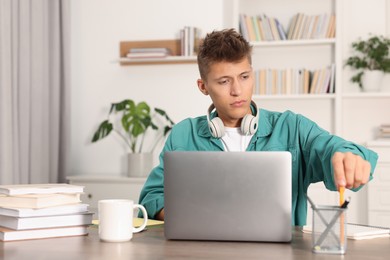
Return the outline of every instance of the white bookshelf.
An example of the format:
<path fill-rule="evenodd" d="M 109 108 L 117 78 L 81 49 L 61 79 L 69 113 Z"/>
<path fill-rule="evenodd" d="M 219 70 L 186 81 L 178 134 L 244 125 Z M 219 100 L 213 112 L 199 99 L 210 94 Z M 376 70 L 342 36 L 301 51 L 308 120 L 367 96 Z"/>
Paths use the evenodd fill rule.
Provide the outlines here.
<path fill-rule="evenodd" d="M 260 107 L 272 110 L 290 110 L 304 115 L 317 122 L 324 128 L 332 133 L 341 134 L 340 121 L 341 120 L 339 110 L 341 106 L 340 85 L 340 78 L 342 67 L 339 32 L 340 30 L 341 19 L 337 19 L 341 14 L 341 7 L 338 0 L 327 0 L 314 3 L 309 0 L 292 1 L 286 0 L 276 0 L 272 1 L 266 0 L 230 0 L 225 2 L 225 27 L 232 27 L 240 30 L 239 19 L 240 14 L 244 14 L 250 16 L 265 14 L 269 17 L 273 17 L 278 19 L 287 33 L 292 17 L 299 12 L 309 15 L 317 15 L 325 13 L 336 15 L 336 38 L 269 41 L 252 41 L 253 51 L 252 65 L 255 71 L 262 68 L 273 68 L 277 69 L 292 68 L 305 68 L 311 70 L 320 69 L 335 63 L 335 93 L 325 94 L 264 95 L 254 95 L 254 99 Z M 320 107 L 313 112 L 313 106 L 316 102 Z"/>
<path fill-rule="evenodd" d="M 322 127 L 332 133 L 360 144 L 364 144 L 375 139 L 376 128 L 382 123 L 390 123 L 390 92 L 362 93 L 352 93 L 348 75 L 343 66 L 343 61 L 348 55 L 350 42 L 344 43 L 347 38 L 349 32 L 347 26 L 350 22 L 352 0 L 325 0 L 321 1 L 301 0 L 226 0 L 224 8 L 225 16 L 225 27 L 233 27 L 239 30 L 239 14 L 245 14 L 250 16 L 264 14 L 270 17 L 275 17 L 280 21 L 285 31 L 287 31 L 292 17 L 299 12 L 310 15 L 317 15 L 323 13 L 336 14 L 336 34 L 334 39 L 287 40 L 283 41 L 251 42 L 254 48 L 253 63 L 254 70 L 263 67 L 283 68 L 288 67 L 302 67 L 315 69 L 335 63 L 335 92 L 331 94 L 263 95 L 254 95 L 254 99 L 260 108 L 280 111 L 289 110 L 302 114 L 316 122 Z M 368 223 L 368 212 L 367 191 L 365 187 L 358 193 L 349 193 L 353 200 L 349 212 L 349 222 Z M 309 193 L 318 204 L 338 204 L 338 199 L 337 193 L 325 192 L 322 183 L 310 186 Z M 362 11 L 364 4 L 359 1 L 357 9 Z M 309 209 L 308 221 L 310 221 L 311 214 Z M 361 30 L 360 35 L 365 36 Z M 378 149 L 374 145 L 372 149 Z M 366 34 L 370 33 L 367 29 Z"/>

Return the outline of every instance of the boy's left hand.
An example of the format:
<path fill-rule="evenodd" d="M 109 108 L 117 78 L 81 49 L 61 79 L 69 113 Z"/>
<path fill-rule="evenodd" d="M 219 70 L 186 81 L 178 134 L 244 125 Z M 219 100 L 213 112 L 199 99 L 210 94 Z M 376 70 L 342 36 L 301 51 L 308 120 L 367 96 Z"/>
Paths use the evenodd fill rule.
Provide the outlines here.
<path fill-rule="evenodd" d="M 332 158 L 332 163 L 334 171 L 334 177 L 335 183 L 337 188 L 341 186 L 349 189 L 353 188 L 357 188 L 362 185 L 366 184 L 369 180 L 371 166 L 369 162 L 365 160 L 360 156 L 349 152 L 344 153 L 340 152 L 335 152 Z"/>

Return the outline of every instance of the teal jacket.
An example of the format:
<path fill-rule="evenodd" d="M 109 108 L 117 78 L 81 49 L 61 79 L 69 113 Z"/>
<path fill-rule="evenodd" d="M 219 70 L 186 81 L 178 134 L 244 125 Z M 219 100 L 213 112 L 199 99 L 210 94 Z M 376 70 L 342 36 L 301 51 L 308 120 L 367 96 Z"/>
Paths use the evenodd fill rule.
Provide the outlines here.
<path fill-rule="evenodd" d="M 323 181 L 327 189 L 336 192 L 331 161 L 332 156 L 336 151 L 358 154 L 371 163 L 370 181 L 378 158 L 377 153 L 333 135 L 322 129 L 314 122 L 301 115 L 288 111 L 281 113 L 260 109 L 259 126 L 257 131 L 252 138 L 246 151 L 289 151 L 292 155 L 292 225 L 302 226 L 306 224 L 307 208 L 306 196 L 308 187 L 312 183 Z M 150 218 L 154 218 L 157 213 L 164 207 L 164 167 L 163 160 L 165 151 L 224 151 L 223 145 L 220 139 L 213 138 L 208 129 L 208 124 L 206 116 L 186 119 L 174 126 L 159 157 L 160 163 L 151 172 L 141 192 L 139 203 L 145 206 Z"/>

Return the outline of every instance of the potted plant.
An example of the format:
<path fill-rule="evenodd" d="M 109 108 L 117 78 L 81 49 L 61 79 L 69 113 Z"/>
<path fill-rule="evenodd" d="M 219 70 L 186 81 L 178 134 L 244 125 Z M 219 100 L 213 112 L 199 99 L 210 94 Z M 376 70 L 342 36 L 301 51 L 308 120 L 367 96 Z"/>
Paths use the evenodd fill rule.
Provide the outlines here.
<path fill-rule="evenodd" d="M 354 51 L 354 55 L 348 58 L 345 65 L 357 70 L 359 72 L 351 78 L 351 81 L 357 83 L 362 90 L 367 91 L 379 90 L 381 80 L 382 80 L 384 73 L 390 72 L 390 59 L 389 55 L 390 39 L 386 38 L 383 36 L 372 36 L 366 40 L 359 39 L 359 40 L 352 43 L 352 47 Z M 371 85 L 374 88 L 370 88 Z"/>
<path fill-rule="evenodd" d="M 132 100 L 126 99 L 118 103 L 112 103 L 107 119 L 100 123 L 99 127 L 93 135 L 92 142 L 96 142 L 104 138 L 114 131 L 124 142 L 129 149 L 128 160 L 128 172 L 129 176 L 138 176 L 136 177 L 146 176 L 150 171 L 153 165 L 153 152 L 158 145 L 173 127 L 174 123 L 164 110 L 157 108 L 151 109 L 149 105 L 145 102 L 141 102 L 137 104 Z M 152 145 L 145 147 L 144 142 L 148 134 L 151 137 L 151 131 L 155 131 L 153 138 Z"/>

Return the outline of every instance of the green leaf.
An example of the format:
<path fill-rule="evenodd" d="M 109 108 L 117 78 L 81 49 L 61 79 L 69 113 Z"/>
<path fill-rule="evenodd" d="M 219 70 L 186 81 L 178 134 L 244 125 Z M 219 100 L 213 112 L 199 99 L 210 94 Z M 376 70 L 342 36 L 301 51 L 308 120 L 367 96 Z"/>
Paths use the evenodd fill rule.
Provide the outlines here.
<path fill-rule="evenodd" d="M 92 137 L 92 142 L 95 142 L 101 139 L 102 139 L 110 134 L 113 129 L 113 125 L 107 120 L 106 120 L 102 122 L 97 130 L 94 134 L 93 139 Z"/>
<path fill-rule="evenodd" d="M 125 110 L 130 110 L 134 109 L 135 105 L 134 101 L 127 99 L 124 100 L 118 103 L 112 103 L 110 111 L 110 113 L 115 112 L 119 112 Z"/>
<path fill-rule="evenodd" d="M 173 125 L 174 125 L 174 123 L 164 110 L 157 108 L 155 108 L 155 112 L 164 117 L 165 117 L 166 120 L 169 121 L 170 124 Z"/>

